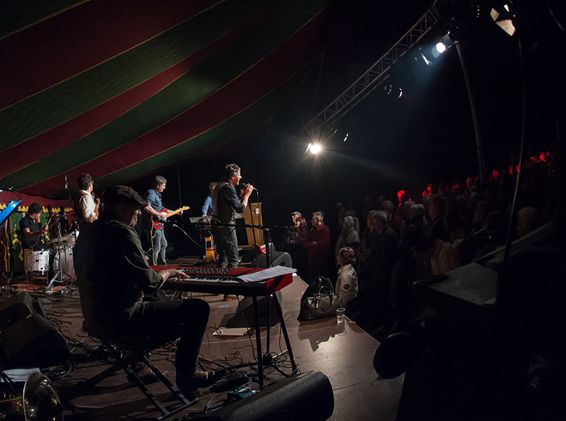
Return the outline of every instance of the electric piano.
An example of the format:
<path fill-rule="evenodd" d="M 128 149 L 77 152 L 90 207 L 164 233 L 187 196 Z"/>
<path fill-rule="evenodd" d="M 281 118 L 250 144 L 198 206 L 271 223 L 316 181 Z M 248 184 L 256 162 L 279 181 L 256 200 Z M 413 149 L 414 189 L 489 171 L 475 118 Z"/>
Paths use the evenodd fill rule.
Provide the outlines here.
<path fill-rule="evenodd" d="M 270 269 L 240 267 L 226 270 L 221 268 L 200 266 L 166 265 L 168 266 L 154 266 L 154 270 L 175 269 L 184 271 L 189 277 L 188 279 L 168 279 L 161 287 L 168 290 L 211 293 L 244 295 L 252 298 L 254 310 L 254 319 L 257 355 L 258 379 L 260 390 L 264 387 L 263 361 L 265 357 L 270 355 L 270 328 L 267 329 L 267 353 L 263 354 L 258 313 L 258 297 L 268 296 L 267 305 L 272 301 L 276 308 L 291 364 L 293 374 L 298 370 L 293 354 L 280 303 L 275 293 L 292 282 L 292 272 L 258 281 L 243 281 L 240 277 Z M 279 369 L 280 373 L 286 374 Z"/>
<path fill-rule="evenodd" d="M 241 267 L 230 269 L 223 269 L 215 267 L 171 265 L 154 267 L 157 270 L 172 268 L 180 270 L 186 273 L 189 277 L 188 279 L 179 279 L 177 278 L 169 279 L 163 284 L 162 289 L 169 290 L 241 295 L 246 296 L 268 296 L 278 291 L 292 282 L 292 274 L 290 273 L 260 281 L 244 281 L 238 278 L 243 275 L 260 272 L 266 270 L 263 268 L 251 268 Z"/>

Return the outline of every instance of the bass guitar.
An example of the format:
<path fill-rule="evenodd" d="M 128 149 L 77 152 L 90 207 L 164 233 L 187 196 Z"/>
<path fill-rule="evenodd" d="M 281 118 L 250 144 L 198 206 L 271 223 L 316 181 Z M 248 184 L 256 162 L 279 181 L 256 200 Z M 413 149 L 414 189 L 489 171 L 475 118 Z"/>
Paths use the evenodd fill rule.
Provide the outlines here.
<path fill-rule="evenodd" d="M 191 208 L 188 206 L 183 206 L 173 211 L 171 211 L 165 208 L 161 209 L 160 212 L 166 212 L 167 214 L 165 218 L 168 218 L 172 216 L 183 212 L 184 211 L 188 210 Z M 162 230 L 164 226 L 164 219 L 152 217 L 152 221 L 153 229 L 156 230 Z"/>

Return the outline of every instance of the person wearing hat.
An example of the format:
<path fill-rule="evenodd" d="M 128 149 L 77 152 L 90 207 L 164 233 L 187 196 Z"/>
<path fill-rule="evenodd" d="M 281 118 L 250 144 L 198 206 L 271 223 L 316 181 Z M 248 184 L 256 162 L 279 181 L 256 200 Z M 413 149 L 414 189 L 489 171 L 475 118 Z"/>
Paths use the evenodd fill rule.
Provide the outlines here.
<path fill-rule="evenodd" d="M 102 196 L 104 209 L 100 218 L 85 235 L 80 235 L 75 249 L 77 275 L 85 328 L 99 336 L 134 336 L 162 337 L 169 329 L 172 334 L 178 332 L 180 339 L 175 360 L 177 385 L 183 393 L 192 393 L 199 387 L 207 387 L 222 377 L 223 371 L 204 371 L 195 369 L 203 336 L 208 321 L 209 307 L 205 301 L 198 299 L 160 300 L 155 292 L 170 277 L 188 277 L 182 272 L 175 269 L 155 271 L 146 262 L 138 233 L 134 227 L 147 203 L 132 187 L 117 185 L 106 190 Z"/>

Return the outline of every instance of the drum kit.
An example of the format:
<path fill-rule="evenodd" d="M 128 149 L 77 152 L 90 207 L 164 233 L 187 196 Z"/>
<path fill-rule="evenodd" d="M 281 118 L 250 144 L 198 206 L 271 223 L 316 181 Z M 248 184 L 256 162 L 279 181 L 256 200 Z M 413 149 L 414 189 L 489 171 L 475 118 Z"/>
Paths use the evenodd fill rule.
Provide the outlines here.
<path fill-rule="evenodd" d="M 64 235 L 59 235 L 55 238 L 49 241 L 49 245 L 37 250 L 28 249 L 24 249 L 24 270 L 28 279 L 31 275 L 49 276 L 50 272 L 53 276 L 47 287 L 49 288 L 56 282 L 62 283 L 67 282 L 71 283 L 76 280 L 73 259 L 73 249 L 79 234 L 78 229 L 75 229 Z"/>

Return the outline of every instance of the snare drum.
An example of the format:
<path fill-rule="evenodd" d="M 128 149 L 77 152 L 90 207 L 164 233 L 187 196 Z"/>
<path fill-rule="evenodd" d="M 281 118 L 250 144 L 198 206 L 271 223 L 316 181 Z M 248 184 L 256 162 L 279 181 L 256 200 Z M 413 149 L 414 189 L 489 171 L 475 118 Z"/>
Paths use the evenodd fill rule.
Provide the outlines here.
<path fill-rule="evenodd" d="M 24 270 L 27 272 L 39 272 L 44 273 L 48 272 L 49 268 L 49 260 L 50 250 L 40 250 L 24 249 Z"/>

